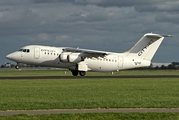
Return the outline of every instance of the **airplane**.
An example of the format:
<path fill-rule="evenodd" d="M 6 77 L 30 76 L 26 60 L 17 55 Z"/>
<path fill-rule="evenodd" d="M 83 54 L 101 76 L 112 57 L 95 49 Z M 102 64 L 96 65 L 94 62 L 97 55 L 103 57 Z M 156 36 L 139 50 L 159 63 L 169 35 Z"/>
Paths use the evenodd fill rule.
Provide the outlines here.
<path fill-rule="evenodd" d="M 49 67 L 64 68 L 69 69 L 72 73 L 73 76 L 78 76 L 78 74 L 81 76 L 85 76 L 87 71 L 100 72 L 110 72 L 128 69 L 150 66 L 151 62 L 152 59 L 160 45 L 165 37 L 171 37 L 171 35 L 165 35 L 150 33 L 146 33 L 132 48 L 127 51 L 123 53 L 110 52 L 85 49 L 66 47 L 54 47 L 38 45 L 29 45 L 21 48 L 21 49 L 6 56 L 7 59 L 17 62 L 16 69 L 19 69 L 19 63 L 22 63 L 32 65 L 44 66 Z"/>

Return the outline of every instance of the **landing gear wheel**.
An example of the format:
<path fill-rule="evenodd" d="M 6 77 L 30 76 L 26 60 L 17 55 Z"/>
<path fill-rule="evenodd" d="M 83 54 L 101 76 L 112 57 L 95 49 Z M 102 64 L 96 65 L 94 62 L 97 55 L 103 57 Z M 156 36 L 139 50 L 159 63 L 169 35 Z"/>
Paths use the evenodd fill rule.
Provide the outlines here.
<path fill-rule="evenodd" d="M 16 64 L 15 69 L 19 69 L 19 66 L 17 65 Z"/>
<path fill-rule="evenodd" d="M 84 71 L 79 71 L 80 76 L 85 76 L 86 74 L 86 72 Z"/>
<path fill-rule="evenodd" d="M 75 70 L 73 71 L 72 72 L 73 77 L 74 76 L 78 76 L 78 72 L 79 71 Z"/>

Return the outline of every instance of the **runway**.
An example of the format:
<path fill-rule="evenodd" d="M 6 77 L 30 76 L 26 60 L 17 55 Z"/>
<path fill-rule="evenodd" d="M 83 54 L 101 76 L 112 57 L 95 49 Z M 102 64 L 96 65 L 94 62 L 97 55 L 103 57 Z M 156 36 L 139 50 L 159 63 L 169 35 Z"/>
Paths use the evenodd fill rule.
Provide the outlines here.
<path fill-rule="evenodd" d="M 69 114 L 86 113 L 133 113 L 135 112 L 146 113 L 150 112 L 155 113 L 168 113 L 173 112 L 177 113 L 179 112 L 179 108 L 117 108 L 119 109 L 113 108 L 115 109 L 111 108 L 113 109 L 60 109 L 44 110 L 16 110 L 4 111 L 0 111 L 0 115 L 6 116 L 22 114 L 36 115 L 51 114 Z"/>
<path fill-rule="evenodd" d="M 106 78 L 179 78 L 179 75 L 128 75 L 114 76 L 110 75 L 112 76 L 2 76 L 1 75 L 0 80 L 14 79 L 18 80 L 23 79 L 29 79 L 33 80 L 40 79 L 60 79 L 58 80 L 63 79 L 82 79 L 86 78 L 91 79 Z"/>

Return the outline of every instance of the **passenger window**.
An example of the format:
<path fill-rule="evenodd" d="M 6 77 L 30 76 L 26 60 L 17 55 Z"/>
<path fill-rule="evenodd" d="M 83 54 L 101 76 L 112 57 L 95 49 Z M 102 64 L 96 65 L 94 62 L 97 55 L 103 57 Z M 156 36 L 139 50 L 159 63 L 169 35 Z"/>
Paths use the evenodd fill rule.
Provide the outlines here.
<path fill-rule="evenodd" d="M 29 51 L 31 50 L 27 49 L 27 53 L 31 52 Z"/>

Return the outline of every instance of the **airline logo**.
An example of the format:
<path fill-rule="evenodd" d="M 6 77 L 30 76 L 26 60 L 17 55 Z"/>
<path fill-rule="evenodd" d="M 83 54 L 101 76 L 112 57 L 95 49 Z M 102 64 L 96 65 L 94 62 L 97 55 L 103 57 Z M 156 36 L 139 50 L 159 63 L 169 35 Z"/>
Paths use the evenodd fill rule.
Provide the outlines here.
<path fill-rule="evenodd" d="M 156 41 L 154 40 L 152 38 L 144 48 L 141 48 L 143 49 L 138 52 L 138 56 L 142 56 L 143 54 L 152 43 Z"/>

